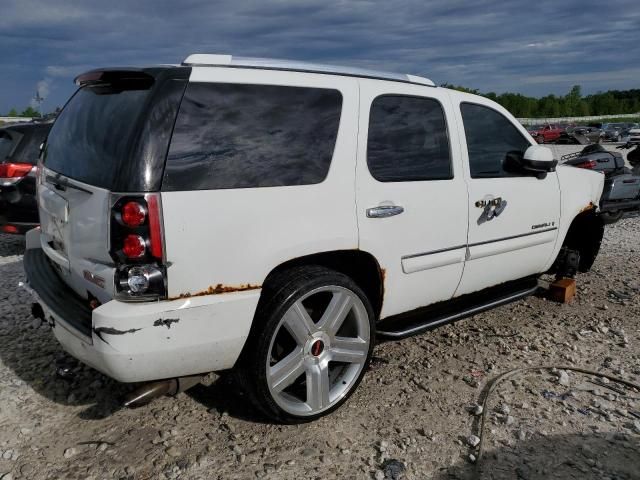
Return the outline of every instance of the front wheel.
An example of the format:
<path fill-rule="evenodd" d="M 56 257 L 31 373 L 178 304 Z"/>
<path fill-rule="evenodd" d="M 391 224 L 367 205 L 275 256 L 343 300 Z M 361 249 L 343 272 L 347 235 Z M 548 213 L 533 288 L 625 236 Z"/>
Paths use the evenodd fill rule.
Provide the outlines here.
<path fill-rule="evenodd" d="M 238 372 L 251 402 L 269 418 L 283 423 L 295 423 L 313 420 L 338 408 L 355 390 L 362 378 L 370 359 L 375 336 L 374 314 L 369 300 L 359 287 L 347 276 L 323 267 L 313 266 L 298 268 L 281 273 L 266 286 L 256 315 L 254 329 L 243 351 Z"/>

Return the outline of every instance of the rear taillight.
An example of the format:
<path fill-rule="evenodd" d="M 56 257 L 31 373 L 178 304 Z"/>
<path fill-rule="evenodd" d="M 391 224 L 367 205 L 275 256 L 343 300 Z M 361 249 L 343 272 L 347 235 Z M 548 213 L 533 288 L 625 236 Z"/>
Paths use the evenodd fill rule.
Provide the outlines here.
<path fill-rule="evenodd" d="M 12 184 L 18 181 L 22 178 L 29 174 L 34 167 L 33 165 L 24 163 L 4 163 L 0 165 L 0 185 L 7 185 Z"/>
<path fill-rule="evenodd" d="M 136 227 L 141 225 L 145 222 L 146 214 L 145 208 L 137 201 L 130 201 L 125 203 L 122 209 L 122 213 L 121 214 L 123 223 L 130 227 Z"/>
<path fill-rule="evenodd" d="M 0 227 L 0 232 L 4 233 L 15 234 L 19 233 L 19 232 L 18 228 L 12 225 L 4 225 Z"/>
<path fill-rule="evenodd" d="M 129 234 L 124 238 L 122 250 L 125 256 L 129 259 L 135 259 L 142 258 L 146 251 L 146 247 L 144 238 L 138 235 L 133 234 Z"/>
<path fill-rule="evenodd" d="M 155 193 L 136 196 L 132 195 L 115 197 L 111 211 L 110 253 L 117 265 L 115 282 L 117 297 L 122 300 L 152 300 L 166 298 L 166 269 L 163 263 L 164 256 L 162 213 L 160 195 Z"/>
<path fill-rule="evenodd" d="M 149 215 L 149 229 L 150 247 L 151 255 L 156 258 L 161 259 L 163 258 L 163 234 L 161 214 L 159 200 L 159 196 L 153 195 L 148 197 Z"/>
<path fill-rule="evenodd" d="M 575 167 L 587 169 L 592 169 L 596 168 L 597 164 L 597 162 L 593 160 L 589 161 L 586 161 L 575 165 Z"/>

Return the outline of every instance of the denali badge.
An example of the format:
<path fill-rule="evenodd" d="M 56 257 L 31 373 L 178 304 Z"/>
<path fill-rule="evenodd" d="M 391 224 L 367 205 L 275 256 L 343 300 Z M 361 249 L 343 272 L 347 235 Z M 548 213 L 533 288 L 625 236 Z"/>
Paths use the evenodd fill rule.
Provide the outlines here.
<path fill-rule="evenodd" d="M 88 281 L 104 289 L 105 284 L 105 280 L 101 277 L 90 272 L 84 269 L 83 274 L 84 278 Z"/>
<path fill-rule="evenodd" d="M 553 227 L 555 226 L 555 222 L 547 222 L 545 223 L 532 225 L 531 229 L 533 230 L 543 228 L 549 227 Z"/>

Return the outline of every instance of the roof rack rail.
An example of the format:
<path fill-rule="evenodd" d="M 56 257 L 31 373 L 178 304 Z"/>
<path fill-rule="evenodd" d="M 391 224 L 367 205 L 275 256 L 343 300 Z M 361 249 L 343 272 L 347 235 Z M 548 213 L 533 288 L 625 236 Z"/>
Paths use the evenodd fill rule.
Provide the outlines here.
<path fill-rule="evenodd" d="M 349 67 L 328 65 L 298 61 L 266 58 L 236 57 L 230 55 L 210 54 L 191 54 L 181 64 L 185 66 L 213 66 L 243 68 L 249 68 L 290 71 L 329 74 L 395 81 L 436 87 L 435 83 L 431 79 L 413 75 Z"/>

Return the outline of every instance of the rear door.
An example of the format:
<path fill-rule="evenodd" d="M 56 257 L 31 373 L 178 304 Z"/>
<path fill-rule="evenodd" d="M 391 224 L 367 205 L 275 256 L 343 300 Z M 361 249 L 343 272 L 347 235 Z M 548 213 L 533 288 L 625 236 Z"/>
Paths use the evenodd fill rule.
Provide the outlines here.
<path fill-rule="evenodd" d="M 446 90 L 387 82 L 361 80 L 359 143 L 356 175 L 357 209 L 360 249 L 372 254 L 385 272 L 384 287 L 384 300 L 381 317 L 385 317 L 451 298 L 461 278 L 466 250 L 467 218 L 467 193 L 460 161 L 460 145 L 450 133 L 456 129 Z"/>
<path fill-rule="evenodd" d="M 559 183 L 555 172 L 547 174 L 545 178 L 539 178 L 520 172 L 509 171 L 505 166 L 505 157 L 511 152 L 521 155 L 532 144 L 523 128 L 505 111 L 481 99 L 473 99 L 475 103 L 457 101 L 457 108 L 461 124 L 460 138 L 466 140 L 463 157 L 467 158 L 465 172 L 469 191 L 468 206 L 469 210 L 468 251 L 463 278 L 456 292 L 458 296 L 541 272 L 552 254 L 557 236 L 560 212 L 560 196 Z"/>

